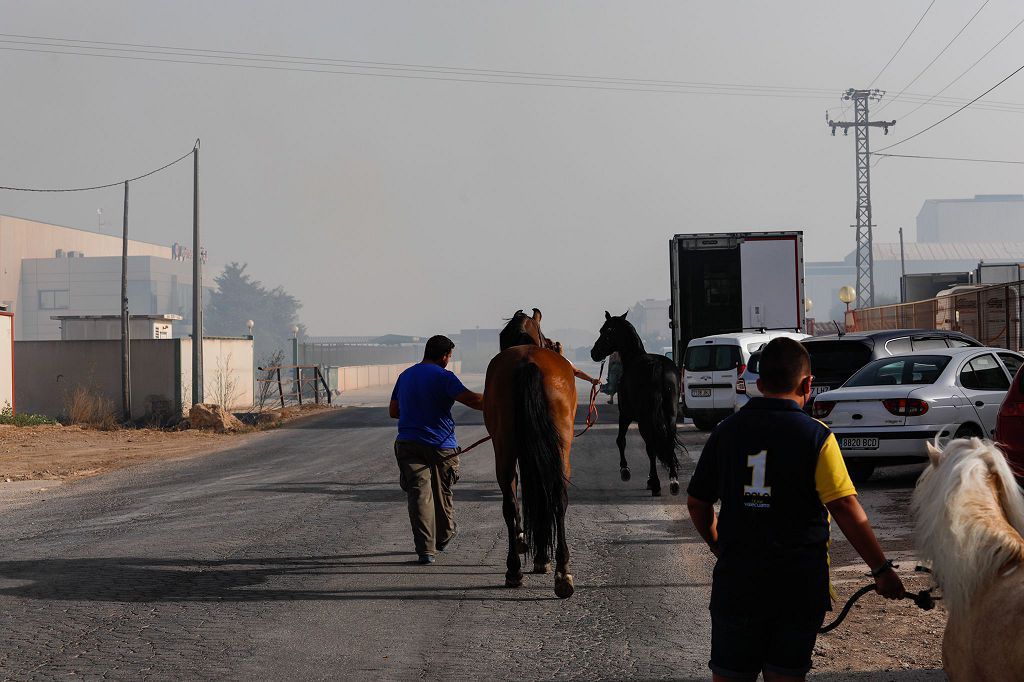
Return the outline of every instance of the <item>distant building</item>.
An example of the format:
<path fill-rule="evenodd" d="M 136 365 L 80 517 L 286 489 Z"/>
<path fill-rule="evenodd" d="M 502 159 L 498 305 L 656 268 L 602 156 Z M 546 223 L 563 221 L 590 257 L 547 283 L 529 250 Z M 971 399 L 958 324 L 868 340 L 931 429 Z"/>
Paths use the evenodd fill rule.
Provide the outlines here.
<path fill-rule="evenodd" d="M 917 243 L 960 243 L 969 238 L 972 243 L 1003 242 L 1018 242 L 1024 232 L 1024 194 L 1004 195 L 977 195 L 971 199 L 931 199 L 925 201 L 917 217 Z"/>
<path fill-rule="evenodd" d="M 20 340 L 55 340 L 61 337 L 59 322 L 53 316 L 118 314 L 120 310 L 120 290 L 122 241 L 120 237 L 0 215 L 0 304 L 16 314 L 16 337 Z M 184 318 L 175 328 L 175 336 L 191 334 L 192 266 L 189 253 L 185 249 L 128 240 L 128 288 L 129 310 L 134 315 L 174 314 Z"/>
<path fill-rule="evenodd" d="M 627 318 L 636 327 L 637 331 L 646 344 L 656 344 L 660 346 L 670 345 L 669 318 L 670 299 L 643 299 L 630 308 Z M 648 348 L 648 352 L 658 352 L 658 348 Z"/>

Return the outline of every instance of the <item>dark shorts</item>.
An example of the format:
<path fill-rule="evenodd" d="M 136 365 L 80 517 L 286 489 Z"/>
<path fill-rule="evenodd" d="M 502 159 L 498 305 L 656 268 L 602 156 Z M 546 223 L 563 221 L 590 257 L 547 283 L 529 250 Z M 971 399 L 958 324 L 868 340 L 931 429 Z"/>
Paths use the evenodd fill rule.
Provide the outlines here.
<path fill-rule="evenodd" d="M 756 676 L 762 670 L 795 677 L 804 676 L 811 668 L 811 660 L 816 637 L 825 617 L 825 611 L 801 614 L 793 612 L 770 614 L 712 614 L 712 648 L 709 666 L 717 675 L 746 679 Z"/>

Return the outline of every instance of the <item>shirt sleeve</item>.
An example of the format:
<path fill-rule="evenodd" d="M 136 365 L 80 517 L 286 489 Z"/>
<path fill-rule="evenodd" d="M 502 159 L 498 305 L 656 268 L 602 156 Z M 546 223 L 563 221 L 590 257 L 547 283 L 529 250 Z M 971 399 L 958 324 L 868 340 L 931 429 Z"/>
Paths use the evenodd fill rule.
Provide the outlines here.
<path fill-rule="evenodd" d="M 450 371 L 445 370 L 447 373 L 445 387 L 446 393 L 448 397 L 453 399 L 457 396 L 468 390 L 458 377 Z"/>
<path fill-rule="evenodd" d="M 856 490 L 848 473 L 847 468 L 837 441 L 834 435 L 830 434 L 819 452 L 815 473 L 815 480 L 816 488 L 820 501 L 825 504 L 844 497 L 857 494 Z"/>
<path fill-rule="evenodd" d="M 719 459 L 717 451 L 717 431 L 714 431 L 705 444 L 693 474 L 687 488 L 688 495 L 707 503 L 713 504 L 718 501 L 719 497 L 718 485 L 719 481 L 718 471 L 719 467 Z"/>
<path fill-rule="evenodd" d="M 396 401 L 399 399 L 398 394 L 401 378 L 401 377 L 397 380 L 391 395 L 391 400 Z"/>

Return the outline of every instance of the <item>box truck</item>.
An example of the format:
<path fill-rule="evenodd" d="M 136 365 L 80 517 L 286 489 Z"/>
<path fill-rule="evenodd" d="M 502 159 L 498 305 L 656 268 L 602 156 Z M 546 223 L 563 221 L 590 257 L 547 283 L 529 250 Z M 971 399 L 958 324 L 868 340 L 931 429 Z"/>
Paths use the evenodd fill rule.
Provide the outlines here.
<path fill-rule="evenodd" d="M 670 241 L 671 301 L 670 311 L 673 355 L 678 365 L 682 363 L 690 339 L 723 333 L 768 330 L 803 332 L 805 328 L 803 231 L 688 234 L 675 235 Z"/>

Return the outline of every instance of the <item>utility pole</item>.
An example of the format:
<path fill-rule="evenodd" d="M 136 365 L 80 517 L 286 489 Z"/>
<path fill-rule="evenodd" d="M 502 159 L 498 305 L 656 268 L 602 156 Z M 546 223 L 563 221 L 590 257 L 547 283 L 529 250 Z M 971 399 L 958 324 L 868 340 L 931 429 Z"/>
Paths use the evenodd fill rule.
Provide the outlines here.
<path fill-rule="evenodd" d="M 123 416 L 126 422 L 132 420 L 131 406 L 130 353 L 130 324 L 127 288 L 128 234 L 129 181 L 124 182 L 123 232 L 121 280 L 121 373 Z"/>
<path fill-rule="evenodd" d="M 869 100 L 879 101 L 884 94 L 881 90 L 859 90 L 850 88 L 844 93 L 843 99 L 854 103 L 855 121 L 834 121 L 825 116 L 834 137 L 837 128 L 842 128 L 847 136 L 850 127 L 855 128 L 857 202 L 856 211 L 856 231 L 857 308 L 870 307 L 874 306 L 872 220 L 870 194 L 870 162 L 869 127 L 882 127 L 885 135 L 897 121 L 870 121 L 868 108 Z"/>
<path fill-rule="evenodd" d="M 903 229 L 901 226 L 899 229 L 900 250 L 901 266 L 901 303 L 906 303 L 905 279 L 906 273 Z"/>
<path fill-rule="evenodd" d="M 204 402 L 203 348 L 202 266 L 199 211 L 199 159 L 200 141 L 197 139 L 193 152 L 194 160 L 193 248 L 193 301 L 192 364 L 192 405 Z"/>

